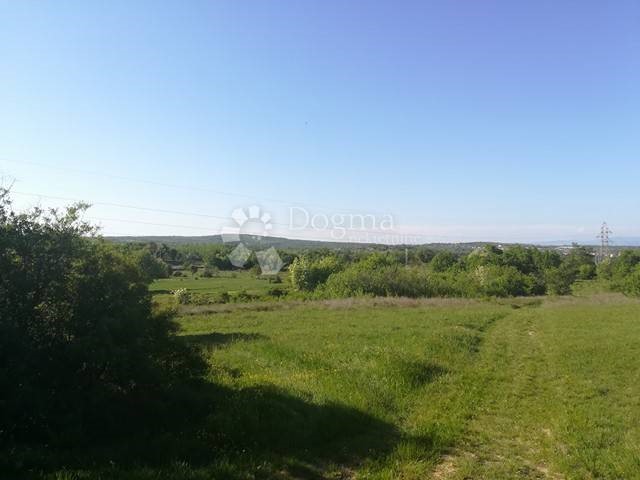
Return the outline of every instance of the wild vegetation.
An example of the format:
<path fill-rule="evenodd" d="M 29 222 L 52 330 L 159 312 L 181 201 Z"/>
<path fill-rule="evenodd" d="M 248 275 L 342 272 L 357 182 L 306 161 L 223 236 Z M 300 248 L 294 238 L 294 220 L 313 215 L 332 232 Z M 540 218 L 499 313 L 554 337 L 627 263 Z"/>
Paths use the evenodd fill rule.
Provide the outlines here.
<path fill-rule="evenodd" d="M 593 252 L 577 245 L 566 254 L 548 249 L 487 246 L 466 254 L 415 248 L 409 251 L 319 250 L 281 252 L 287 267 L 278 276 L 262 277 L 254 266 L 238 272 L 225 263 L 228 246 L 171 246 L 145 243 L 114 245 L 96 236 L 92 228 L 80 220 L 81 205 L 64 212 L 13 213 L 5 191 L 0 206 L 0 468 L 8 478 L 87 479 L 292 479 L 635 478 L 640 466 L 636 452 L 640 434 L 637 404 L 639 335 L 640 253 L 631 250 L 595 265 Z"/>
<path fill-rule="evenodd" d="M 93 229 L 78 219 L 83 207 L 79 205 L 61 213 L 54 211 L 47 214 L 39 209 L 18 215 L 12 211 L 5 191 L 0 193 L 0 390 L 0 443 L 3 447 L 36 441 L 49 446 L 76 445 L 96 437 L 104 440 L 125 435 L 138 428 L 154 430 L 153 425 L 170 410 L 175 419 L 190 409 L 186 402 L 192 385 L 205 371 L 206 366 L 195 348 L 174 334 L 177 328 L 167 313 L 154 312 L 148 288 L 149 277 L 140 267 L 140 256 L 126 256 L 102 240 L 92 237 Z"/>

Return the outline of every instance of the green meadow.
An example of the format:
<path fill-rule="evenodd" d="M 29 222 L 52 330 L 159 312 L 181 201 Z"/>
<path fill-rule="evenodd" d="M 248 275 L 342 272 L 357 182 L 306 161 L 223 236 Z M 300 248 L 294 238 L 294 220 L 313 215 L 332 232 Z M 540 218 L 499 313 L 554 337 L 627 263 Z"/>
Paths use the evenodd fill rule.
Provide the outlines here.
<path fill-rule="evenodd" d="M 162 303 L 169 303 L 173 292 L 182 288 L 207 300 L 214 300 L 221 294 L 229 294 L 231 298 L 243 292 L 254 297 L 264 298 L 268 296 L 269 291 L 276 288 L 286 293 L 291 289 L 286 272 L 280 273 L 279 277 L 283 283 L 271 283 L 268 277 L 257 275 L 247 271 L 228 271 L 224 272 L 217 272 L 215 276 L 209 277 L 187 273 L 180 277 L 173 277 L 155 280 L 149 287 L 156 301 Z"/>
<path fill-rule="evenodd" d="M 43 476 L 58 479 L 348 479 L 640 479 L 640 302 L 615 294 L 588 294 L 583 296 L 512 299 L 493 301 L 455 300 L 364 299 L 234 305 L 179 316 L 180 334 L 201 348 L 210 365 L 210 389 L 201 400 L 211 407 L 205 416 L 195 416 L 192 425 L 162 435 L 133 437 L 119 445 L 95 449 L 66 462 L 67 468 Z"/>

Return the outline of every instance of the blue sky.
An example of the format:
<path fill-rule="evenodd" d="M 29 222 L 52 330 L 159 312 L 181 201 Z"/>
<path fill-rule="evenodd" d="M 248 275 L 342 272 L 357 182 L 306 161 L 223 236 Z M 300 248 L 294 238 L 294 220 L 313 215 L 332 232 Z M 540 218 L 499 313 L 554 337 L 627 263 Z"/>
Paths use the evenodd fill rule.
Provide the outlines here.
<path fill-rule="evenodd" d="M 425 241 L 462 240 L 532 241 L 593 238 L 605 218 L 618 236 L 640 236 L 638 181 L 640 177 L 640 1 L 365 1 L 45 2 L 0 0 L 0 176 L 13 184 L 16 206 L 61 205 L 75 198 L 95 203 L 87 217 L 103 226 L 105 234 L 165 234 L 198 235 L 218 233 L 234 209 L 256 204 L 271 213 L 277 234 L 285 235 L 291 206 L 308 210 L 310 217 L 343 213 L 393 215 L 394 233 L 419 236 Z M 324 239 L 327 233 L 300 228 L 296 235 Z"/>

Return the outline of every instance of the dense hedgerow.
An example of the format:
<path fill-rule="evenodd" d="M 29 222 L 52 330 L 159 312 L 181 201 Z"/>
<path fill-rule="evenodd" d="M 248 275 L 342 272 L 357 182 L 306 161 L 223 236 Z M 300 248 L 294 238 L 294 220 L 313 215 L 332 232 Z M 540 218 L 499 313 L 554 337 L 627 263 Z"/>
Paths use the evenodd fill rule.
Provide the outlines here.
<path fill-rule="evenodd" d="M 450 252 L 437 253 L 429 262 L 406 265 L 398 256 L 391 253 L 373 253 L 359 260 L 346 264 L 340 264 L 330 257 L 311 260 L 303 259 L 294 261 L 291 270 L 291 277 L 294 287 L 306 291 L 314 291 L 317 296 L 326 298 L 364 295 L 373 296 L 440 297 L 480 297 L 489 296 L 502 297 L 569 293 L 574 282 L 579 279 L 593 278 L 596 271 L 592 253 L 581 247 L 575 247 L 569 255 L 563 256 L 556 252 L 518 246 L 504 249 L 488 246 L 465 256 L 457 256 Z"/>

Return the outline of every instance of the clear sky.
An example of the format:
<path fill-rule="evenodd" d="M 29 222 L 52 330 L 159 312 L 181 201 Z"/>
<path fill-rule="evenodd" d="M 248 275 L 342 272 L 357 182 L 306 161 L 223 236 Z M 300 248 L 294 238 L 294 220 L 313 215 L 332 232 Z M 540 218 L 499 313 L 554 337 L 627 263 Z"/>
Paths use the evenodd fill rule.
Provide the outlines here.
<path fill-rule="evenodd" d="M 272 214 L 277 233 L 285 235 L 292 205 L 318 216 L 347 212 L 393 216 L 394 232 L 420 236 L 425 240 L 524 240 L 593 239 L 604 219 L 619 236 L 640 236 L 640 0 L 434 1 L 108 1 L 47 2 L 0 0 L 0 174 L 6 183 L 12 181 L 16 205 L 60 205 L 77 198 L 95 203 L 87 216 L 104 226 L 104 234 L 216 234 L 235 208 L 256 204 Z M 304 230 L 288 235 L 324 237 L 321 232 Z"/>

